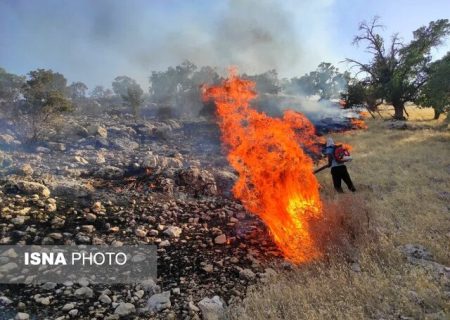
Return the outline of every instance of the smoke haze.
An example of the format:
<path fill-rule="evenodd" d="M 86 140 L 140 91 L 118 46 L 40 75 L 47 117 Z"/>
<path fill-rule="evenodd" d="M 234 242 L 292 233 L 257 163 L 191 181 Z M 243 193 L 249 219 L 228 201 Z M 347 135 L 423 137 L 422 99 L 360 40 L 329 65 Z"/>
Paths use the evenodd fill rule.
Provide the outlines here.
<path fill-rule="evenodd" d="M 300 75 L 315 68 L 323 60 L 336 60 L 329 54 L 326 15 L 333 0 L 305 1 L 246 0 L 214 1 L 148 1 L 132 0 L 128 1 L 110 0 L 83 1 L 53 0 L 31 2 L 4 0 L 0 4 L 5 19 L 0 19 L 1 41 L 0 64 L 9 71 L 22 74 L 37 68 L 49 68 L 62 73 L 71 81 L 83 81 L 91 88 L 98 84 L 108 86 L 117 75 L 127 75 L 138 80 L 146 89 L 151 70 L 164 70 L 169 66 L 174 66 L 187 59 L 200 66 L 209 65 L 224 68 L 230 65 L 237 65 L 242 72 L 257 73 L 276 68 L 281 76 Z"/>

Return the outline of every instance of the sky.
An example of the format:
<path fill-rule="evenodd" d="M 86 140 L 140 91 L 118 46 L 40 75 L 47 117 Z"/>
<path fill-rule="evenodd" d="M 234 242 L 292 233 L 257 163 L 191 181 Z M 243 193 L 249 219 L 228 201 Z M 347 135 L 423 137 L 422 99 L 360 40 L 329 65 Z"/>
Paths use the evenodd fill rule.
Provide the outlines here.
<path fill-rule="evenodd" d="M 450 0 L 224 0 L 9 0 L 0 0 L 0 66 L 12 73 L 23 75 L 37 68 L 51 69 L 61 73 L 71 82 L 82 81 L 91 89 L 96 85 L 110 87 L 114 77 L 126 75 L 136 79 L 144 88 L 148 88 L 148 78 L 152 71 L 162 71 L 187 59 L 199 66 L 210 65 L 225 71 L 228 65 L 236 65 L 241 72 L 258 73 L 276 69 L 281 77 L 300 76 L 315 69 L 321 61 L 334 63 L 342 72 L 350 67 L 343 61 L 346 57 L 366 61 L 370 58 L 363 48 L 351 44 L 361 21 L 370 20 L 377 15 L 385 26 L 381 33 L 387 37 L 397 31 L 406 42 L 412 39 L 412 31 L 433 20 L 450 17 Z M 433 53 L 433 57 L 440 57 L 450 50 L 450 38 L 446 44 Z"/>

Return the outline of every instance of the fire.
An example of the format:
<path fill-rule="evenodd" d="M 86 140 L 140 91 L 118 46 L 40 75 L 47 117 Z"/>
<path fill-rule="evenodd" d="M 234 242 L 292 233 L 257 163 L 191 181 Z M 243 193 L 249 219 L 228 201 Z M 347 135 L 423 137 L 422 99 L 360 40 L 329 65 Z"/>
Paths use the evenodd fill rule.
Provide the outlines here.
<path fill-rule="evenodd" d="M 368 128 L 367 125 L 363 119 L 361 119 L 351 118 L 350 121 L 352 128 L 357 129 L 366 129 Z"/>
<path fill-rule="evenodd" d="M 368 117 L 369 114 L 368 113 L 364 111 L 360 111 L 359 113 L 358 111 L 359 117 L 360 118 L 352 118 L 350 119 L 350 123 L 353 129 L 367 129 L 368 127 L 364 120 L 364 119 Z"/>
<path fill-rule="evenodd" d="M 297 112 L 287 111 L 282 119 L 272 118 L 251 108 L 249 102 L 257 96 L 254 91 L 255 83 L 238 77 L 236 71 L 231 71 L 229 77 L 220 85 L 203 89 L 203 97 L 206 101 L 211 100 L 215 102 L 223 141 L 228 151 L 228 161 L 240 175 L 233 189 L 234 196 L 240 200 L 248 211 L 259 216 L 268 227 L 274 240 L 286 258 L 295 263 L 303 263 L 318 258 L 321 254 L 315 243 L 311 228 L 313 221 L 322 218 L 322 207 L 319 194 L 319 184 L 313 173 L 313 162 L 303 149 L 313 149 L 315 140 L 314 127 L 307 118 Z"/>

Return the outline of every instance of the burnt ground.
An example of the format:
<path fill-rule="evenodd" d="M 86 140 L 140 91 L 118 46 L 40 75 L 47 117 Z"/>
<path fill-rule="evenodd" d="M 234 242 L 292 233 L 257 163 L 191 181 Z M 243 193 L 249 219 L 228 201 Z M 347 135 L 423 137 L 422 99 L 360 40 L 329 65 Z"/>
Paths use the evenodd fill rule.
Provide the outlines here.
<path fill-rule="evenodd" d="M 98 244 L 118 246 L 130 244 L 153 244 L 158 246 L 158 278 L 152 283 L 108 286 L 92 283 L 76 283 L 28 285 L 0 285 L 1 319 L 13 318 L 19 311 L 35 319 L 116 319 L 120 318 L 141 319 L 157 318 L 194 319 L 202 317 L 201 299 L 218 296 L 228 305 L 244 297 L 247 287 L 273 275 L 276 269 L 286 265 L 264 226 L 258 218 L 245 212 L 241 204 L 232 198 L 230 190 L 236 178 L 221 149 L 218 129 L 214 123 L 206 120 L 192 121 L 173 120 L 159 121 L 152 119 L 136 121 L 130 116 L 105 114 L 94 118 L 71 114 L 58 129 L 49 131 L 42 141 L 36 144 L 28 144 L 21 140 L 12 123 L 3 120 L 0 135 L 0 244 Z M 148 307 L 148 299 L 162 292 L 165 300 L 155 308 Z M 170 226 L 179 228 L 177 234 L 165 234 Z"/>

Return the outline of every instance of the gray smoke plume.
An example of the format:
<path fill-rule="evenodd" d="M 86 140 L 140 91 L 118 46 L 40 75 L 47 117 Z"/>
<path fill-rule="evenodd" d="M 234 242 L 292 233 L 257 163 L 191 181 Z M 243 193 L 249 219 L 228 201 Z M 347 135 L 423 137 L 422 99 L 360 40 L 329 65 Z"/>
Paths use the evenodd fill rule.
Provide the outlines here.
<path fill-rule="evenodd" d="M 62 73 L 71 81 L 84 81 L 91 89 L 96 85 L 110 86 L 112 80 L 118 75 L 127 75 L 137 80 L 146 89 L 148 85 L 148 77 L 152 70 L 162 71 L 187 59 L 199 66 L 209 65 L 225 69 L 230 65 L 237 65 L 243 73 L 260 73 L 272 69 L 277 69 L 281 77 L 297 76 L 312 70 L 322 61 L 337 61 L 330 56 L 326 16 L 333 0 L 288 0 L 284 1 L 270 0 L 186 1 L 100 0 L 92 1 L 46 0 L 33 2 L 20 0 L 14 1 L 7 0 L 0 3 L 0 9 L 5 17 L 0 23 L 0 29 L 15 34 L 2 39 L 1 62 L 22 61 L 20 73 L 7 65 L 3 66 L 12 72 L 22 74 L 37 68 L 49 68 Z"/>

